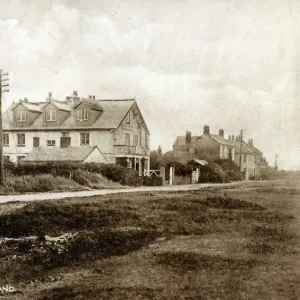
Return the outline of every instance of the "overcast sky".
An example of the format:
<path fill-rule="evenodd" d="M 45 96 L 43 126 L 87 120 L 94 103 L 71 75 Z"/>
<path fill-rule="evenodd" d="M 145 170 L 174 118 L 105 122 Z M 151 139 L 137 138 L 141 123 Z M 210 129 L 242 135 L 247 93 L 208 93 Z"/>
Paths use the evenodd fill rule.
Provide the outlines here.
<path fill-rule="evenodd" d="M 232 134 L 237 135 L 242 128 L 246 139 L 253 138 L 254 142 L 265 154 L 270 164 L 274 164 L 275 153 L 279 154 L 279 168 L 300 170 L 300 104 L 300 45 L 299 41 L 300 23 L 300 1 L 296 0 L 231 0 L 128 0 L 124 1 L 108 0 L 0 0 L 0 54 L 1 68 L 10 73 L 10 93 L 5 94 L 5 106 L 16 100 L 26 97 L 31 101 L 40 101 L 46 99 L 48 91 L 52 91 L 54 97 L 62 100 L 74 90 L 78 90 L 80 96 L 95 95 L 99 98 L 136 98 L 151 132 L 151 148 L 156 149 L 160 144 L 164 151 L 170 150 L 177 135 L 184 135 L 188 129 L 195 135 L 201 135 L 205 124 L 211 125 L 211 132 L 217 133 L 219 128 L 223 128 L 226 135 Z"/>

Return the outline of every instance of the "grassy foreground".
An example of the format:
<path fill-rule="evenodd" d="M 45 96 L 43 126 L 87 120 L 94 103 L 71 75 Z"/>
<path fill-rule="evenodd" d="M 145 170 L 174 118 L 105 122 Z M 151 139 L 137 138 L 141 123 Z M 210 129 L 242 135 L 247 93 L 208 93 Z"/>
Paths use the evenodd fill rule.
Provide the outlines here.
<path fill-rule="evenodd" d="M 300 191 L 294 183 L 279 182 L 242 186 L 226 190 L 212 189 L 187 192 L 177 192 L 126 194 L 56 201 L 34 202 L 27 204 L 8 203 L 0 206 L 0 239 L 1 243 L 0 258 L 0 275 L 3 284 L 10 284 L 16 288 L 16 292 L 4 295 L 8 299 L 166 299 L 297 299 L 300 291 L 300 254 L 299 235 Z"/>

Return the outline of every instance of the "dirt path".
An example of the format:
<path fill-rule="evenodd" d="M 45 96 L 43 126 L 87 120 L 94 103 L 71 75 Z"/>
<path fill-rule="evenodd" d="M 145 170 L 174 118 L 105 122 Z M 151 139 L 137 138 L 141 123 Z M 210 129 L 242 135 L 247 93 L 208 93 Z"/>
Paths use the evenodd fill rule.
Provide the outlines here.
<path fill-rule="evenodd" d="M 62 199 L 76 197 L 88 197 L 92 196 L 112 194 L 125 193 L 129 193 L 163 191 L 185 191 L 194 190 L 212 187 L 222 187 L 226 188 L 229 187 L 233 187 L 241 185 L 251 185 L 259 183 L 263 183 L 258 181 L 257 182 L 253 181 L 249 182 L 241 181 L 243 182 L 219 183 L 213 184 L 209 183 L 205 184 L 176 185 L 172 186 L 145 187 L 130 188 L 118 189 L 110 189 L 94 190 L 86 191 L 66 192 L 44 193 L 27 194 L 17 195 L 8 195 L 0 196 L 0 203 L 19 201 L 47 200 L 58 199 Z"/>

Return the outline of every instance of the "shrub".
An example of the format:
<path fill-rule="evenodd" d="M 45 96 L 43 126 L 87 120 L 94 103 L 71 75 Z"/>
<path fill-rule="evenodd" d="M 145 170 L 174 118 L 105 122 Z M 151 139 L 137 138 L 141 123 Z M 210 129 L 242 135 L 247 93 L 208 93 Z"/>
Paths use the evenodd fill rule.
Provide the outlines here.
<path fill-rule="evenodd" d="M 214 162 L 217 163 L 221 167 L 223 171 L 225 171 L 227 179 L 230 181 L 234 181 L 241 180 L 242 178 L 242 174 L 241 174 L 239 166 L 236 163 L 229 159 L 219 159 Z"/>
<path fill-rule="evenodd" d="M 132 169 L 126 168 L 122 166 L 115 164 L 103 164 L 100 169 L 100 173 L 109 179 L 113 181 L 119 182 L 119 183 L 123 185 L 136 186 L 140 186 L 142 183 L 142 179 L 139 175 L 138 172 Z"/>
<path fill-rule="evenodd" d="M 200 182 L 225 182 L 229 181 L 227 174 L 222 169 L 217 163 L 210 163 L 206 165 L 201 169 L 200 178 Z"/>

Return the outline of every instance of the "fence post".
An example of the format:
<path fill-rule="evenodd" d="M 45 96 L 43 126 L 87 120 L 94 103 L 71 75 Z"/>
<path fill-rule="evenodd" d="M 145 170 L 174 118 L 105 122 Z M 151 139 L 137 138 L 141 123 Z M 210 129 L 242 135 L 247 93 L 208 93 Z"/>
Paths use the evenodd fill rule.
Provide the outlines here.
<path fill-rule="evenodd" d="M 165 185 L 165 166 L 160 166 L 160 177 L 162 177 L 162 185 Z"/>

